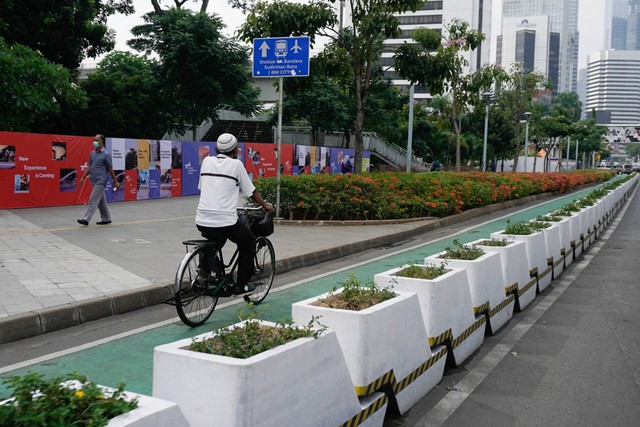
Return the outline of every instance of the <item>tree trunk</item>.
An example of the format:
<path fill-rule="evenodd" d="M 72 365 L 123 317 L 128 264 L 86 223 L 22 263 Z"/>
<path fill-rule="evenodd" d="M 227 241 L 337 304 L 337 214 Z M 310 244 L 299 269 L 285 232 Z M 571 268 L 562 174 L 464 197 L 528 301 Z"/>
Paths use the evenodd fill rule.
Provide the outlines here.
<path fill-rule="evenodd" d="M 519 157 L 520 143 L 520 135 L 521 127 L 519 121 L 518 121 L 515 127 L 516 142 L 515 147 L 514 162 L 512 168 L 512 172 L 516 172 L 518 164 Z"/>
<path fill-rule="evenodd" d="M 456 99 L 456 91 L 454 86 L 452 93 L 452 98 L 451 111 L 452 121 L 454 126 L 454 130 L 456 138 L 456 159 L 455 163 L 457 172 L 461 172 L 461 117 L 458 117 L 458 113 Z"/>
<path fill-rule="evenodd" d="M 153 6 L 155 13 L 159 15 L 163 12 L 159 4 L 158 0 L 151 0 L 151 2 Z"/>
<path fill-rule="evenodd" d="M 349 129 L 345 129 L 343 132 L 343 145 L 342 143 L 343 148 L 349 148 L 350 144 L 350 138 L 351 134 Z"/>
<path fill-rule="evenodd" d="M 354 173 L 362 173 L 363 138 L 363 132 L 365 111 L 365 97 L 366 95 L 362 83 L 362 76 L 363 72 L 362 68 L 362 64 L 357 64 L 359 65 L 354 67 L 355 75 L 355 95 L 357 104 L 356 109 L 356 118 L 354 122 L 354 132 L 355 136 L 354 147 Z"/>
<path fill-rule="evenodd" d="M 354 154 L 354 173 L 361 173 L 362 169 L 363 145 L 364 145 L 363 138 L 364 109 L 358 108 L 356 117 L 354 133 L 355 133 Z"/>

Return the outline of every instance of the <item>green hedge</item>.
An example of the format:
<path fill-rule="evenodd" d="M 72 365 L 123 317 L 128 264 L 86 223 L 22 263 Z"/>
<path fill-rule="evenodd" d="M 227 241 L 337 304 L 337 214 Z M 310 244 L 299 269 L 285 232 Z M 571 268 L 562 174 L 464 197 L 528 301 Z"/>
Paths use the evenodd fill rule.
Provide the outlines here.
<path fill-rule="evenodd" d="M 581 185 L 609 180 L 614 175 L 608 170 L 589 170 L 567 173 L 484 173 L 480 172 L 460 173 L 447 172 L 429 173 L 377 173 L 334 175 L 304 175 L 293 177 L 281 176 L 280 207 L 280 217 L 292 220 L 367 220 L 400 219 L 426 217 L 444 217 L 470 209 L 547 192 L 562 193 Z M 276 202 L 276 178 L 261 178 L 254 183 L 266 200 Z"/>

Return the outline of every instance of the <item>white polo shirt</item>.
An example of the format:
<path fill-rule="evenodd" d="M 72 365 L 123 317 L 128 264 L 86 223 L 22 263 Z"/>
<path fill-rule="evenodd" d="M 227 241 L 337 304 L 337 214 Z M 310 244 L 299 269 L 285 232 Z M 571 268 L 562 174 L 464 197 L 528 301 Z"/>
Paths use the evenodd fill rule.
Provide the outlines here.
<path fill-rule="evenodd" d="M 196 213 L 195 221 L 197 225 L 209 227 L 223 227 L 232 225 L 237 222 L 237 208 L 240 202 L 240 192 L 249 197 L 254 193 L 255 187 L 251 181 L 241 161 L 220 153 L 217 157 L 213 156 L 206 157 L 202 163 L 198 187 L 201 192 L 199 203 Z"/>

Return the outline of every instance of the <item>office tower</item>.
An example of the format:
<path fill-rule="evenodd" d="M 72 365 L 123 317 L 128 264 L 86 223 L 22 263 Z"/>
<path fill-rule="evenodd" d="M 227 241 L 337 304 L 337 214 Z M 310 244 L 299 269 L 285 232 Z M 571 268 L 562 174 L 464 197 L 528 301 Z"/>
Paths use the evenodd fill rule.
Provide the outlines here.
<path fill-rule="evenodd" d="M 513 62 L 521 64 L 523 72 L 527 74 L 534 71 L 542 74 L 551 80 L 555 92 L 559 84 L 559 49 L 560 38 L 558 33 L 551 32 L 549 15 L 533 15 L 526 18 L 515 17 L 503 19 L 502 33 L 498 38 L 498 52 L 496 63 L 508 69 Z"/>
<path fill-rule="evenodd" d="M 627 32 L 626 43 L 625 50 L 640 50 L 640 0 L 629 0 L 628 3 Z"/>
<path fill-rule="evenodd" d="M 587 84 L 585 110 L 587 117 L 595 116 L 599 124 L 635 125 L 640 124 L 640 51 L 605 50 L 589 55 L 587 69 Z"/>
<path fill-rule="evenodd" d="M 424 3 L 420 10 L 413 12 L 407 12 L 396 16 L 400 22 L 401 34 L 398 38 L 386 40 L 381 62 L 384 67 L 393 67 L 393 54 L 396 48 L 405 42 L 412 43 L 412 32 L 418 28 L 428 28 L 437 30 L 444 34 L 444 29 L 455 17 L 468 22 L 472 28 L 483 32 L 487 38 L 475 52 L 466 52 L 465 56 L 469 64 L 467 72 L 472 72 L 481 67 L 489 64 L 491 29 L 492 0 L 431 0 Z M 400 79 L 392 68 L 388 68 L 386 75 L 391 78 L 394 84 L 408 89 L 408 81 Z M 415 91 L 415 99 L 426 99 L 431 98 L 425 88 L 416 86 Z"/>
<path fill-rule="evenodd" d="M 558 84 L 554 89 L 560 92 L 577 91 L 577 75 L 579 40 L 578 25 L 578 0 L 503 0 L 503 22 L 508 18 L 518 18 L 522 21 L 534 16 L 548 16 L 549 22 L 549 38 L 553 34 L 557 34 L 558 39 L 559 55 Z M 553 44 L 549 42 L 548 47 L 552 48 Z M 506 66 L 503 50 L 503 62 Z"/>
<path fill-rule="evenodd" d="M 604 48 L 607 49 L 626 50 L 627 38 L 627 33 L 629 0 L 607 0 L 605 8 L 605 23 L 604 27 L 605 31 L 605 39 Z"/>

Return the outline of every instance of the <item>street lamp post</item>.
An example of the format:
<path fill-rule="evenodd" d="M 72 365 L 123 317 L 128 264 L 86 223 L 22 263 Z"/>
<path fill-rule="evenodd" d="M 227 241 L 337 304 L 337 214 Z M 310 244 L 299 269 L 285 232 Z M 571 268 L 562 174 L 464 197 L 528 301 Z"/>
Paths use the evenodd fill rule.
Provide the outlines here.
<path fill-rule="evenodd" d="M 527 172 L 528 150 L 528 146 L 529 124 L 529 119 L 532 114 L 531 112 L 524 112 L 524 115 L 526 123 L 525 137 L 524 156 L 524 170 L 525 174 Z"/>
<path fill-rule="evenodd" d="M 482 171 L 486 173 L 487 155 L 488 128 L 489 110 L 491 100 L 494 94 L 490 92 L 486 92 L 482 94 L 482 95 L 486 102 L 485 113 L 484 136 L 483 146 L 482 167 Z"/>

